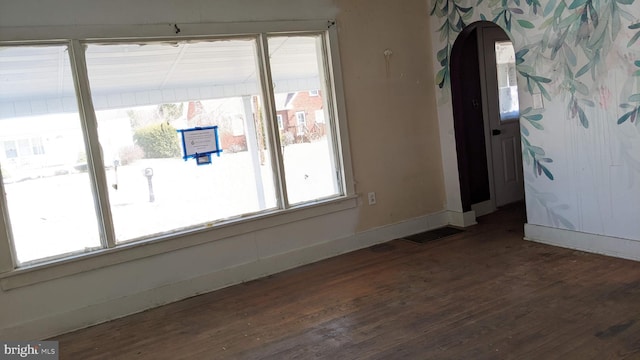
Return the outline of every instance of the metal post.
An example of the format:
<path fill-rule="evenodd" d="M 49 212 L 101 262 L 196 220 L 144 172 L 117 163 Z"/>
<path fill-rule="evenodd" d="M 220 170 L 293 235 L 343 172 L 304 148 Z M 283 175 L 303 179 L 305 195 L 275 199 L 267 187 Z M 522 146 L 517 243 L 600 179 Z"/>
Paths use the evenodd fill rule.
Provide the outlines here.
<path fill-rule="evenodd" d="M 155 196 L 154 196 L 152 180 L 153 174 L 153 169 L 151 168 L 146 168 L 144 171 L 144 175 L 147 177 L 148 183 L 149 198 L 149 202 L 154 202 L 155 200 Z"/>

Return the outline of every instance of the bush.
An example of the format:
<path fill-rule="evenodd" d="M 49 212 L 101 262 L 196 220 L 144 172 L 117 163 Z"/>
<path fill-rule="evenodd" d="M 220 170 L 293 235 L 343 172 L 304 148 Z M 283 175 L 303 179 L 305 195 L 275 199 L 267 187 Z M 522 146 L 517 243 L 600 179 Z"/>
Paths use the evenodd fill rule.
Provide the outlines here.
<path fill-rule="evenodd" d="M 129 146 L 121 148 L 119 152 L 119 158 L 121 162 L 120 165 L 126 165 L 130 164 L 139 159 L 143 158 L 145 154 L 141 147 L 137 145 L 132 145 L 134 146 Z"/>
<path fill-rule="evenodd" d="M 281 146 L 287 146 L 293 144 L 295 141 L 295 135 L 288 131 L 284 132 L 281 132 L 280 137 Z"/>
<path fill-rule="evenodd" d="M 181 153 L 181 150 L 176 129 L 171 125 L 164 123 L 149 125 L 135 130 L 134 139 L 138 146 L 140 146 L 144 152 L 146 158 L 168 158 L 179 157 Z"/>

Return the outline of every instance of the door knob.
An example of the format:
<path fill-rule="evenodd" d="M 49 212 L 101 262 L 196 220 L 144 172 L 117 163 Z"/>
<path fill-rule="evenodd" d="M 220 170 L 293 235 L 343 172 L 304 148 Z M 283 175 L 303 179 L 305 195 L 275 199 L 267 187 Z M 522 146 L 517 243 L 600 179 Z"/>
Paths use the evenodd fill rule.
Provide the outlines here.
<path fill-rule="evenodd" d="M 492 135 L 495 136 L 499 135 L 501 134 L 501 130 L 497 129 L 493 129 L 492 131 Z"/>

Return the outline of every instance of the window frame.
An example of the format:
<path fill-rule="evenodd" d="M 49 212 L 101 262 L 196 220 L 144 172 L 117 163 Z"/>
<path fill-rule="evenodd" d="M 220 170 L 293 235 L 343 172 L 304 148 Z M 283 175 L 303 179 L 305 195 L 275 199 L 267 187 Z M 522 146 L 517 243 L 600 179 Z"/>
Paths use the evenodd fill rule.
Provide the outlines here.
<path fill-rule="evenodd" d="M 284 130 L 284 122 L 282 114 L 277 114 L 276 117 L 278 125 L 279 130 Z"/>
<path fill-rule="evenodd" d="M 498 47 L 510 47 L 515 55 L 515 49 L 511 40 L 497 40 L 494 44 L 494 50 L 496 58 L 496 72 L 498 88 L 498 110 L 500 118 L 500 123 L 503 124 L 512 123 L 519 120 L 520 111 L 510 112 L 506 113 L 502 112 L 503 99 L 501 90 L 507 89 L 511 92 L 515 87 L 517 95 L 516 65 L 515 60 L 507 62 L 498 62 Z M 502 73 L 504 76 L 504 86 L 500 86 L 501 78 Z"/>
<path fill-rule="evenodd" d="M 305 134 L 306 126 L 306 115 L 305 111 L 298 111 L 295 113 L 296 119 L 296 131 L 298 136 L 303 135 Z"/>
<path fill-rule="evenodd" d="M 3 143 L 4 158 L 7 159 L 14 159 L 18 158 L 18 152 L 17 141 L 15 140 L 4 140 Z M 13 146 L 7 148 L 7 143 L 13 143 Z"/>
<path fill-rule="evenodd" d="M 44 142 L 42 141 L 42 137 L 31 137 L 30 140 L 32 151 L 32 155 L 36 156 L 45 155 L 46 153 L 44 145 Z"/>
<path fill-rule="evenodd" d="M 308 21 L 289 21 L 218 24 L 186 24 L 180 34 L 175 34 L 174 26 L 156 25 L 97 26 L 20 28 L 7 28 L 0 36 L 0 45 L 49 45 L 64 44 L 68 46 L 80 116 L 87 149 L 87 161 L 96 201 L 102 246 L 100 250 L 18 265 L 11 239 L 10 221 L 4 197 L 0 197 L 0 285 L 4 290 L 28 285 L 77 273 L 159 254 L 267 228 L 356 207 L 357 201 L 354 187 L 338 46 L 336 25 L 334 20 L 312 20 Z M 326 75 L 325 84 L 331 96 L 327 99 L 333 115 L 329 119 L 335 131 L 334 152 L 341 175 L 342 195 L 295 205 L 288 204 L 281 161 L 274 171 L 280 185 L 277 190 L 280 194 L 278 209 L 216 222 L 214 227 L 202 226 L 182 231 L 177 230 L 169 234 L 116 245 L 109 203 L 106 175 L 100 165 L 105 163 L 100 150 L 96 116 L 89 90 L 89 84 L 83 47 L 85 43 L 94 42 L 189 40 L 256 36 L 261 68 L 260 74 L 265 104 L 265 114 L 273 155 L 281 158 L 279 135 L 273 88 L 265 85 L 271 77 L 267 41 L 269 36 L 285 36 L 308 35 L 322 33 L 322 51 L 327 63 L 323 64 Z M 4 192 L 4 184 L 0 180 L 0 191 Z"/>

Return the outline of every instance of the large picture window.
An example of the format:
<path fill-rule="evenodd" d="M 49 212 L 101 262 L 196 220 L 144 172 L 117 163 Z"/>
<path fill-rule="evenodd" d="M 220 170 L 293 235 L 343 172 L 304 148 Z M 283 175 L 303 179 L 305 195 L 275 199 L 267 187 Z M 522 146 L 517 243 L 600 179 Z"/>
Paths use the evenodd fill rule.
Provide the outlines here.
<path fill-rule="evenodd" d="M 4 196 L 17 260 L 22 263 L 101 248 L 101 242 L 91 181 L 86 164 L 87 155 L 80 117 L 76 103 L 67 45 L 48 46 L 0 47 L 0 77 L 2 81 L 0 88 L 0 139 L 4 139 L 5 149 L 4 158 L 0 158 L 5 193 Z M 47 152 L 37 158 L 31 155 Z"/>
<path fill-rule="evenodd" d="M 138 241 L 162 239 L 194 230 L 205 230 L 223 223 L 251 218 L 346 195 L 339 144 L 332 75 L 328 56 L 329 40 L 326 32 L 297 32 L 293 35 L 252 34 L 232 37 L 206 37 L 153 40 L 92 40 L 34 46 L 29 44 L 0 46 L 0 141 L 3 145 L 0 161 L 4 195 L 0 198 L 8 231 L 6 237 L 15 251 L 15 267 Z M 183 160 L 178 130 L 217 125 L 222 154 L 206 166 Z"/>
<path fill-rule="evenodd" d="M 265 137 L 265 126 L 258 70 L 256 39 L 233 39 L 175 43 L 111 44 L 89 44 L 86 53 L 87 68 L 104 161 L 109 166 L 104 168 L 109 182 L 109 199 L 117 242 L 166 233 L 192 226 L 275 208 L 276 204 L 273 169 L 268 143 Z M 210 166 L 197 166 L 182 159 L 177 130 L 218 125 L 223 155 Z M 145 168 L 154 174 L 150 178 L 144 175 Z"/>
<path fill-rule="evenodd" d="M 283 148 L 284 163 L 288 200 L 292 203 L 302 203 L 311 200 L 339 195 L 341 191 L 337 170 L 333 128 L 315 114 L 320 113 L 331 113 L 330 99 L 325 96 L 326 88 L 318 92 L 328 75 L 325 70 L 326 64 L 323 54 L 323 40 L 321 35 L 312 36 L 275 36 L 269 38 L 270 60 L 277 97 L 283 97 L 288 100 L 285 109 L 295 121 L 295 134 L 286 131 L 283 137 L 295 139 L 293 143 Z"/>

